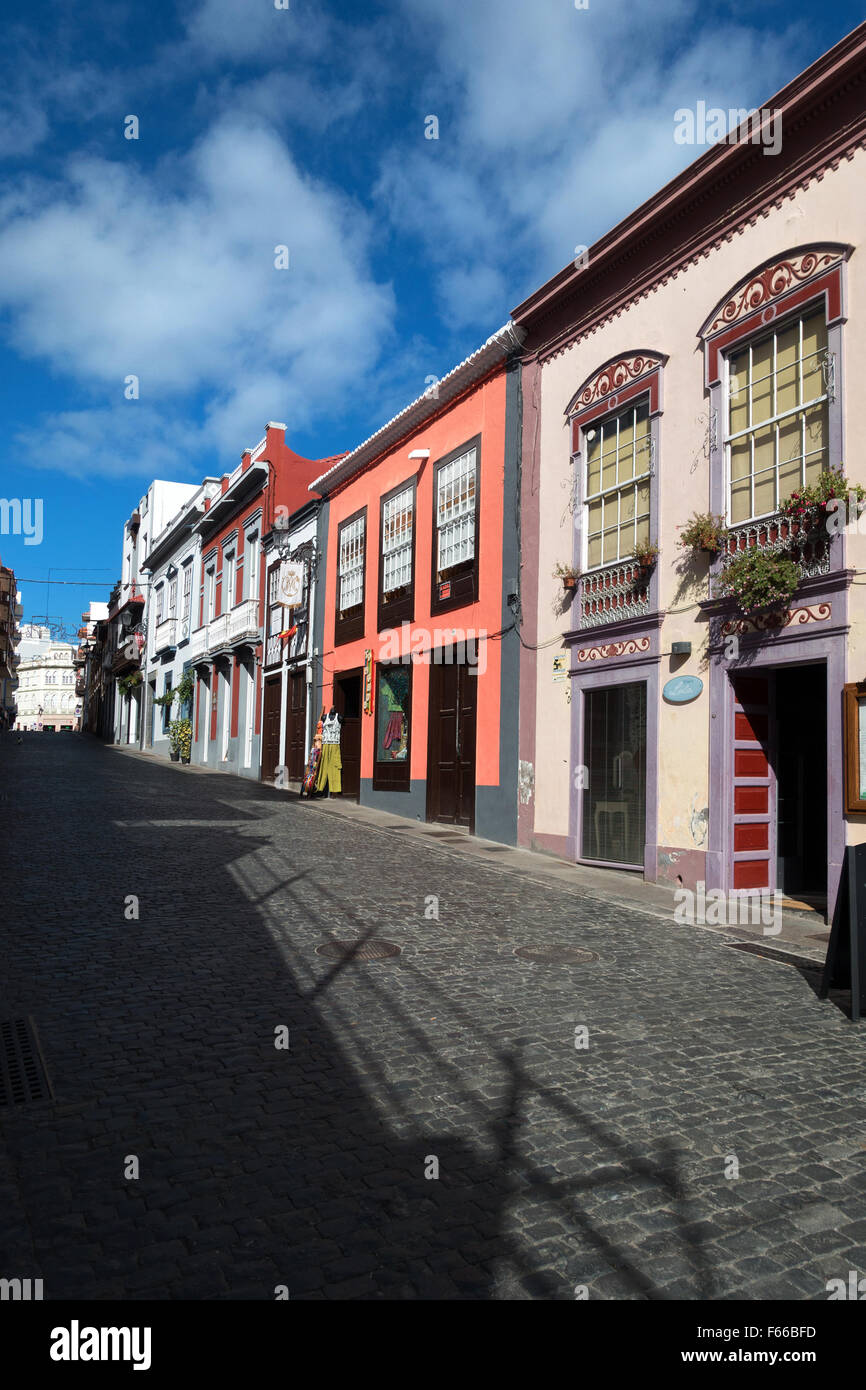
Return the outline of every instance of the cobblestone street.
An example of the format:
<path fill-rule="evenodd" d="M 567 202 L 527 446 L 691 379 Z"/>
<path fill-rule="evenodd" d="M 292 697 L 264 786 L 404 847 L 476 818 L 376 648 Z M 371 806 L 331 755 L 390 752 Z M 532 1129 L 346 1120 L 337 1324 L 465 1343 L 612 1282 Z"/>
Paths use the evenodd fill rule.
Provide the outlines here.
<path fill-rule="evenodd" d="M 863 1037 L 799 970 L 732 950 L 713 934 L 589 897 L 460 855 L 446 842 L 413 838 L 241 780 L 128 757 L 79 735 L 29 736 L 0 745 L 0 787 L 6 816 L 8 914 L 2 924 L 1 1018 L 33 1016 L 54 1093 L 53 1100 L 4 1108 L 0 1149 L 0 1276 L 44 1279 L 44 1298 L 267 1299 L 283 1284 L 292 1298 L 574 1299 L 578 1284 L 594 1299 L 827 1299 L 826 1281 L 866 1269 L 866 1078 Z M 374 934 L 402 948 L 390 959 L 342 964 L 315 954 L 325 939 L 355 940 Z M 594 953 L 586 964 L 520 960 L 514 949 L 568 945 Z M 129 895 L 139 898 L 138 920 L 124 915 Z M 279 1027 L 289 1028 L 289 1049 L 274 1047 Z"/>

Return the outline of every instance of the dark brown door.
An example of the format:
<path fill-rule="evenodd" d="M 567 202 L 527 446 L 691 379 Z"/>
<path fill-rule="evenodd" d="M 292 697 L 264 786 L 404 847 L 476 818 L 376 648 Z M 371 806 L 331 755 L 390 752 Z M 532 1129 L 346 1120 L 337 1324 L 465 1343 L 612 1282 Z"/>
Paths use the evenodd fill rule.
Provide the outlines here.
<path fill-rule="evenodd" d="M 473 829 L 475 800 L 475 740 L 477 693 L 477 677 L 467 664 L 443 663 L 430 666 L 429 735 L 427 781 L 427 820 L 459 825 Z"/>
<path fill-rule="evenodd" d="M 361 704 L 362 672 L 358 670 L 340 674 L 334 678 L 334 705 L 342 720 L 341 734 L 342 796 L 358 799 L 360 790 L 361 734 Z"/>
<path fill-rule="evenodd" d="M 261 774 L 262 780 L 273 781 L 279 761 L 281 686 L 280 676 L 265 680 L 264 686 L 262 720 L 262 751 Z"/>
<path fill-rule="evenodd" d="M 288 683 L 286 745 L 286 763 L 289 781 L 301 781 L 304 773 L 304 763 L 306 723 L 306 680 L 303 672 L 289 674 Z"/>

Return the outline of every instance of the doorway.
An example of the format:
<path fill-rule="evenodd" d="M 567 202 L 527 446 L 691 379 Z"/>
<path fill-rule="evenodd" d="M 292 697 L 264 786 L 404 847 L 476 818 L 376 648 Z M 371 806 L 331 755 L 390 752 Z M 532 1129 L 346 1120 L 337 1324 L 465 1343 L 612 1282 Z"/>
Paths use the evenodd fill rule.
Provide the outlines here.
<path fill-rule="evenodd" d="M 305 672 L 289 672 L 287 697 L 286 758 L 287 773 L 289 781 L 302 781 L 304 773 L 306 734 L 306 685 Z"/>
<path fill-rule="evenodd" d="M 347 798 L 359 799 L 360 793 L 361 742 L 361 710 L 362 670 L 358 669 L 336 675 L 334 680 L 333 703 L 342 720 L 340 747 L 342 767 L 342 795 Z"/>
<path fill-rule="evenodd" d="M 785 897 L 818 909 L 826 908 L 828 859 L 827 836 L 827 671 L 823 662 L 732 676 L 734 707 L 732 878 L 733 889 L 778 889 Z"/>
<path fill-rule="evenodd" d="M 477 681 L 477 668 L 454 661 L 455 648 L 434 652 L 445 659 L 430 665 L 427 789 L 427 821 L 462 826 L 474 831 L 475 811 Z"/>
<path fill-rule="evenodd" d="M 261 781 L 273 781 L 279 764 L 281 684 L 279 675 L 264 680 L 262 719 L 262 738 Z"/>
<path fill-rule="evenodd" d="M 641 867 L 645 862 L 646 804 L 647 682 L 630 683 L 588 690 L 584 694 L 582 791 L 583 795 L 580 857 L 585 860 L 628 867 Z"/>

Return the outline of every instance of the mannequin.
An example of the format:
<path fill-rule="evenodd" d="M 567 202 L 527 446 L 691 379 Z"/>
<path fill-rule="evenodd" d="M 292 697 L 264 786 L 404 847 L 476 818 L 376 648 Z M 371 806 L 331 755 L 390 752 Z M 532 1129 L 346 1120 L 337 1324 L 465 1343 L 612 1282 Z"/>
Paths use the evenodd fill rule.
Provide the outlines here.
<path fill-rule="evenodd" d="M 342 765 L 340 751 L 340 737 L 342 720 L 333 703 L 322 725 L 322 755 L 316 780 L 316 790 L 321 792 L 327 788 L 329 797 L 341 793 L 341 775 Z"/>

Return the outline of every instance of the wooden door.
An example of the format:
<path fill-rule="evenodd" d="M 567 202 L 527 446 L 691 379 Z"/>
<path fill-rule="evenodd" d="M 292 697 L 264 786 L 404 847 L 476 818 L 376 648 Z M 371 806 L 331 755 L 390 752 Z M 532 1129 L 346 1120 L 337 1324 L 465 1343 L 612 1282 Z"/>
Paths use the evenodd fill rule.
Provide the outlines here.
<path fill-rule="evenodd" d="M 286 746 L 286 763 L 289 781 L 299 781 L 303 779 L 305 759 L 306 717 L 306 682 L 304 672 L 288 674 Z"/>
<path fill-rule="evenodd" d="M 279 763 L 280 733 L 281 679 L 277 676 L 265 680 L 263 695 L 261 780 L 273 781 Z"/>
<path fill-rule="evenodd" d="M 428 722 L 427 817 L 429 821 L 465 826 L 471 830 L 474 826 L 475 790 L 475 742 L 477 699 L 477 678 L 467 665 L 444 662 L 430 666 L 430 692 Z"/>
<path fill-rule="evenodd" d="M 775 889 L 776 827 L 773 709 L 774 679 L 773 674 L 753 674 L 732 677 L 734 708 L 733 784 L 733 847 L 731 888 L 736 889 Z"/>
<path fill-rule="evenodd" d="M 342 766 L 341 780 L 343 797 L 358 799 L 360 794 L 361 738 L 361 705 L 362 671 L 358 670 L 342 673 L 335 677 L 333 703 L 342 720 L 340 749 Z"/>

